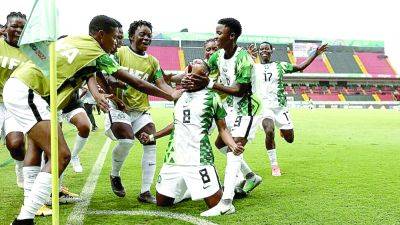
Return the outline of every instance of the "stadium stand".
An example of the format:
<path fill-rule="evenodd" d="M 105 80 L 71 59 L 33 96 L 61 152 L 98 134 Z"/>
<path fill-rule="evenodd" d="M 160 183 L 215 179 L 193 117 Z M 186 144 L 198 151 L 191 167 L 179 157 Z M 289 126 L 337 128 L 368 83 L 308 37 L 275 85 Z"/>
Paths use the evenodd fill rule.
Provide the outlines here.
<path fill-rule="evenodd" d="M 179 49 L 178 47 L 166 46 L 150 46 L 147 52 L 157 58 L 160 62 L 161 67 L 165 70 L 180 70 L 180 63 L 179 56 L 178 51 L 179 53 Z"/>
<path fill-rule="evenodd" d="M 357 55 L 361 60 L 367 71 L 372 77 L 376 77 L 376 75 L 382 74 L 386 75 L 390 75 L 390 77 L 394 77 L 395 73 L 387 60 L 387 56 L 380 54 L 382 53 L 364 52 L 356 52 Z"/>
<path fill-rule="evenodd" d="M 330 62 L 335 73 L 363 73 L 355 60 L 352 52 L 327 52 L 326 55 Z"/>
<path fill-rule="evenodd" d="M 318 57 L 302 72 L 309 73 L 329 73 L 329 72 L 323 61 L 322 57 Z M 307 58 L 296 58 L 296 64 L 299 64 L 303 62 Z"/>

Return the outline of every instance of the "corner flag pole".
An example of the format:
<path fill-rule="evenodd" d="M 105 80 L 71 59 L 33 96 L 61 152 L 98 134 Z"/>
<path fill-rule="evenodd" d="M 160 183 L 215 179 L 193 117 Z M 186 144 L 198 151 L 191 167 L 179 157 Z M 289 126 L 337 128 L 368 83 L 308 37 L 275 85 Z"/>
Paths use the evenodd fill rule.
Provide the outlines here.
<path fill-rule="evenodd" d="M 59 163 L 58 150 L 58 130 L 57 107 L 57 63 L 55 47 L 56 43 L 53 39 L 49 45 L 50 65 L 50 100 L 51 122 L 51 162 L 52 184 L 52 225 L 59 225 L 59 169 L 58 167 Z M 56 13 L 55 0 L 49 0 L 50 18 L 56 18 Z M 52 30 L 56 30 L 57 23 L 55 21 L 52 23 Z"/>

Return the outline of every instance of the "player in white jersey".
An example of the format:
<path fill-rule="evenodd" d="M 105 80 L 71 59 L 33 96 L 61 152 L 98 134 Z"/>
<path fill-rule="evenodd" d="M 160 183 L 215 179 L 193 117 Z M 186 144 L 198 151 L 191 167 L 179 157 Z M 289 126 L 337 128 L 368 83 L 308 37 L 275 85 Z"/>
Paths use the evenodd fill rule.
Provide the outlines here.
<path fill-rule="evenodd" d="M 208 207 L 211 208 L 218 204 L 222 196 L 222 192 L 217 173 L 214 167 L 214 158 L 211 145 L 209 138 L 211 127 L 214 119 L 217 125 L 219 133 L 223 140 L 235 154 L 240 154 L 244 151 L 240 143 L 236 144 L 227 130 L 224 119 L 226 114 L 218 94 L 213 91 L 200 86 L 200 87 L 184 93 L 176 103 L 174 109 L 174 129 L 164 159 L 164 164 L 160 172 L 156 188 L 157 190 L 157 205 L 162 206 L 173 206 L 174 200 L 187 191 L 190 191 L 192 200 L 204 199 Z M 207 64 L 201 60 L 194 60 L 192 73 L 207 76 L 209 70 Z M 227 215 L 235 211 L 234 207 L 225 212 Z"/>
<path fill-rule="evenodd" d="M 246 50 L 239 47 L 236 42 L 242 31 L 241 23 L 232 17 L 219 20 L 216 28 L 218 51 L 211 56 L 208 62 L 211 70 L 211 74 L 219 73 L 218 83 L 207 77 L 203 77 L 195 75 L 191 76 L 182 83 L 184 88 L 190 89 L 194 86 L 201 84 L 206 83 L 208 88 L 215 90 L 232 99 L 233 110 L 228 115 L 228 117 L 233 117 L 235 121 L 230 131 L 236 143 L 244 145 L 255 136 L 256 124 L 256 119 L 255 115 L 258 110 L 260 103 L 255 99 L 254 92 L 253 60 Z M 216 216 L 224 214 L 229 211 L 233 207 L 232 203 L 236 181 L 236 177 L 242 164 L 242 155 L 236 156 L 227 148 L 227 162 L 224 183 L 224 193 L 221 200 L 218 205 L 201 214 L 203 216 Z M 257 176 L 252 173 L 253 178 L 251 186 L 254 187 L 261 182 L 261 177 Z M 219 137 L 217 147 L 223 146 Z"/>
<path fill-rule="evenodd" d="M 299 65 L 295 65 L 285 62 L 270 62 L 273 49 L 272 45 L 268 42 L 262 42 L 259 46 L 259 53 L 261 60 L 261 64 L 255 64 L 255 71 L 257 79 L 257 94 L 262 100 L 262 114 L 261 119 L 262 126 L 265 132 L 265 144 L 270 161 L 273 176 L 281 176 L 281 172 L 278 164 L 274 137 L 275 135 L 274 131 L 275 125 L 280 131 L 282 136 L 288 143 L 292 143 L 294 139 L 293 123 L 288 112 L 286 96 L 284 90 L 283 75 L 286 73 L 291 73 L 304 70 L 308 66 L 309 66 L 316 57 L 321 54 L 327 49 L 327 45 L 319 46 L 314 53 Z"/>

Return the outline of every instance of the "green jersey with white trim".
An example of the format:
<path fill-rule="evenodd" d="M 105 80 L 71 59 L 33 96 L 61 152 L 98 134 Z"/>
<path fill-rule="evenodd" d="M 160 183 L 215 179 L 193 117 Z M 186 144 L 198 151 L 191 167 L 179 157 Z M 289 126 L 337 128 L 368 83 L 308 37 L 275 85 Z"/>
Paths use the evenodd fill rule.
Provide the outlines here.
<path fill-rule="evenodd" d="M 271 108 L 282 107 L 286 106 L 287 102 L 286 96 L 284 92 L 283 74 L 288 73 L 293 73 L 293 65 L 289 63 L 285 62 L 273 62 L 265 64 L 255 64 L 255 73 L 257 80 L 257 95 L 261 98 L 263 103 L 263 107 Z"/>
<path fill-rule="evenodd" d="M 259 108 L 260 103 L 256 99 L 254 95 L 255 91 L 255 81 L 254 72 L 253 68 L 254 64 L 253 60 L 246 50 L 241 48 L 242 47 L 237 47 L 237 49 L 233 56 L 229 59 L 225 59 L 224 56 L 225 52 L 224 49 L 220 49 L 211 56 L 208 62 L 209 66 L 211 70 L 211 74 L 215 73 L 215 70 L 219 72 L 218 82 L 224 85 L 224 86 L 231 87 L 238 84 L 251 84 L 252 88 L 250 92 L 246 94 L 242 97 L 231 96 L 226 100 L 230 100 L 236 114 L 242 116 L 250 116 L 255 115 Z"/>
<path fill-rule="evenodd" d="M 219 120 L 225 118 L 226 112 L 222 105 L 221 99 L 217 93 L 211 90 L 205 89 L 195 92 L 184 92 L 176 103 L 174 109 L 174 130 L 170 137 L 170 141 L 164 158 L 164 164 L 197 166 L 200 165 L 214 165 L 214 156 L 209 138 L 211 126 L 214 119 Z"/>

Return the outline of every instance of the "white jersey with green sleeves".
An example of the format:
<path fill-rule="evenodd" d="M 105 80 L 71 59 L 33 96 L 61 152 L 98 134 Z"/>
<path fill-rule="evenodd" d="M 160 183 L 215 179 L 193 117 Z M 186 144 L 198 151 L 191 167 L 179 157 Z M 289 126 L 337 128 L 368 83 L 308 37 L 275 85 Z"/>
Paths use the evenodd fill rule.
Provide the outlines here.
<path fill-rule="evenodd" d="M 257 95 L 261 98 L 263 103 L 263 107 L 269 108 L 284 107 L 287 103 L 286 96 L 284 92 L 284 88 L 283 75 L 286 73 L 293 73 L 293 65 L 289 63 L 285 62 L 273 62 L 265 64 L 255 64 L 255 72 L 257 79 Z"/>
<path fill-rule="evenodd" d="M 196 92 L 184 92 L 176 103 L 174 109 L 174 130 L 170 137 L 170 141 L 167 148 L 164 159 L 165 164 L 194 166 L 205 165 L 214 165 L 214 157 L 211 144 L 209 138 L 211 127 L 214 120 L 224 119 L 226 115 L 226 112 L 222 105 L 219 95 L 213 91 L 208 89 L 204 89 Z"/>
<path fill-rule="evenodd" d="M 230 87 L 239 84 L 251 84 L 252 88 L 251 92 L 242 97 L 228 96 L 227 100 L 232 102 L 230 102 L 234 108 L 234 112 L 239 116 L 252 116 L 256 114 L 259 110 L 260 104 L 255 95 L 255 87 L 254 64 L 253 60 L 246 50 L 241 48 L 242 47 L 237 47 L 237 49 L 233 56 L 229 59 L 225 59 L 224 56 L 225 53 L 224 49 L 220 49 L 211 56 L 208 62 L 212 74 L 216 71 L 219 73 L 218 82 L 225 86 Z"/>

